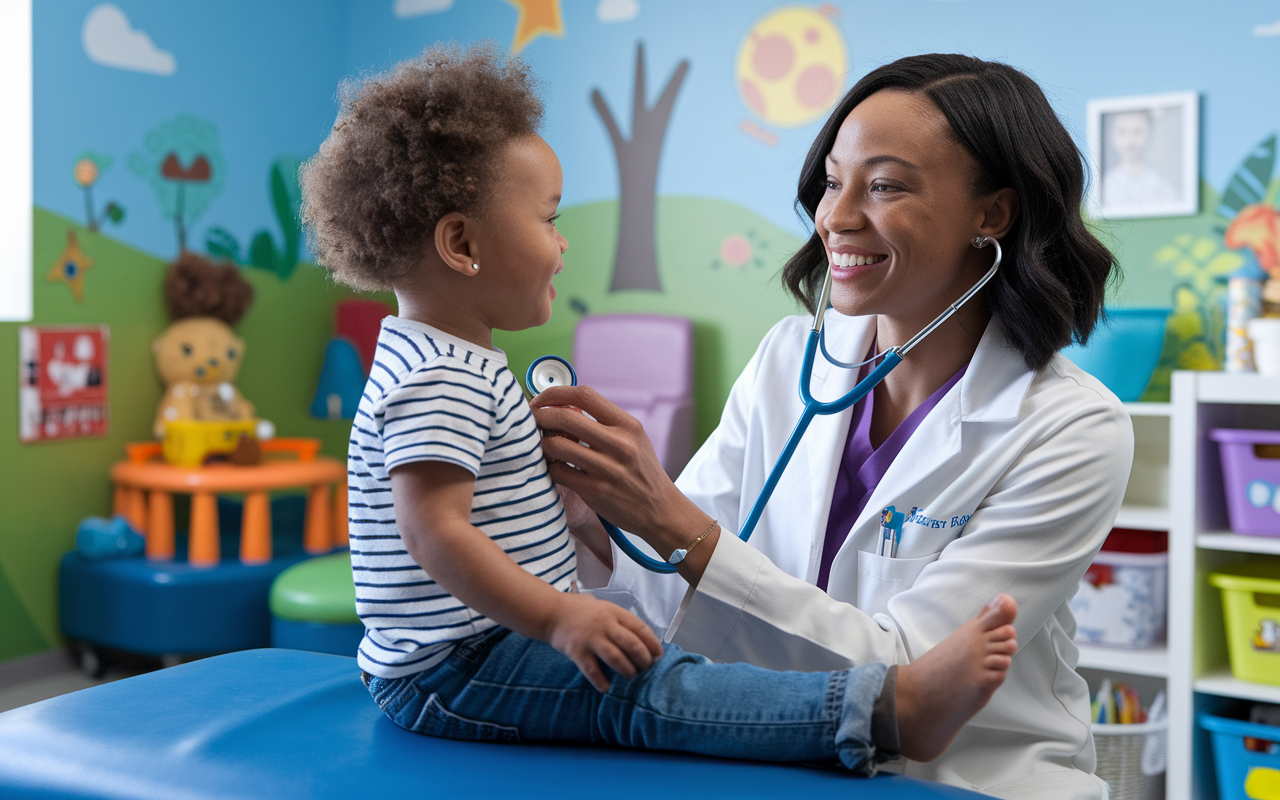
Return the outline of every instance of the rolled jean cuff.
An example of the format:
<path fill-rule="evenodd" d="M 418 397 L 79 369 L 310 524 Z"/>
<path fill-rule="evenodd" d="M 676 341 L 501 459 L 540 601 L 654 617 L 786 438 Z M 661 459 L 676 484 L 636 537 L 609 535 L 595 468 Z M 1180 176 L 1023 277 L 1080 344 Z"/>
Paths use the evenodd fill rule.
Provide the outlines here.
<path fill-rule="evenodd" d="M 900 744 L 896 713 L 896 681 L 898 665 L 888 667 L 880 693 L 873 707 L 871 723 L 871 740 L 876 749 L 878 760 L 884 760 L 897 756 L 900 751 Z"/>
<path fill-rule="evenodd" d="M 873 736 L 873 715 L 878 700 L 886 684 L 887 665 L 878 662 L 852 668 L 842 673 L 833 673 L 831 686 L 835 691 L 838 683 L 843 682 L 843 696 L 840 701 L 841 711 L 835 738 L 836 755 L 843 766 L 855 774 L 868 777 L 875 774 L 877 763 L 887 760 L 892 754 L 879 755 Z"/>

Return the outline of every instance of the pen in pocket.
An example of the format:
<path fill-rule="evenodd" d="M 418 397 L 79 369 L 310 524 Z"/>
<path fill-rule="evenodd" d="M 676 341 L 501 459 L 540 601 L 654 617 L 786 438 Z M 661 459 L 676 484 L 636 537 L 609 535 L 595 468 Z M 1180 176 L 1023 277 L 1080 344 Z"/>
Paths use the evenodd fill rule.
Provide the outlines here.
<path fill-rule="evenodd" d="M 892 558 L 896 558 L 903 524 L 905 517 L 902 513 L 896 511 L 895 506 L 889 506 L 884 509 L 881 516 L 880 535 L 876 555 Z"/>

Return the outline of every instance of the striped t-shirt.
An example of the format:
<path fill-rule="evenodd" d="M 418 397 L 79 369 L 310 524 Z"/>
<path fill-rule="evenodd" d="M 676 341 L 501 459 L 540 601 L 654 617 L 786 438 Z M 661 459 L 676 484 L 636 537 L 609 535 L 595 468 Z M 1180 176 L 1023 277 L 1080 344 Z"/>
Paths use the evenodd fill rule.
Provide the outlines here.
<path fill-rule="evenodd" d="M 388 470 L 414 461 L 442 461 L 456 464 L 476 475 L 470 520 L 525 569 L 564 592 L 575 577 L 576 563 L 563 506 L 547 469 L 536 424 L 502 351 L 488 350 L 413 321 L 390 316 L 383 321 L 374 364 L 352 428 L 348 464 L 350 541 L 357 611 L 367 629 L 357 657 L 362 670 L 387 679 L 413 674 L 440 663 L 458 641 L 497 625 L 452 597 L 409 555 L 396 524 Z"/>

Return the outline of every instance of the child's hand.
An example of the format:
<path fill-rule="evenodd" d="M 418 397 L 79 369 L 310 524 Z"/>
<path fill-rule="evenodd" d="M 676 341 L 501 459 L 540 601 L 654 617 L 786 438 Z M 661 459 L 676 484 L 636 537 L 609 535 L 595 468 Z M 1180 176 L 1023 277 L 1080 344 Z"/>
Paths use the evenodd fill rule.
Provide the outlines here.
<path fill-rule="evenodd" d="M 552 622 L 547 640 L 557 650 L 572 660 L 588 680 L 601 692 L 607 692 L 610 683 L 600 665 L 601 660 L 619 674 L 629 678 L 649 666 L 663 654 L 662 646 L 654 632 L 636 616 L 616 605 L 587 594 L 565 593 L 559 596 L 563 600 Z"/>

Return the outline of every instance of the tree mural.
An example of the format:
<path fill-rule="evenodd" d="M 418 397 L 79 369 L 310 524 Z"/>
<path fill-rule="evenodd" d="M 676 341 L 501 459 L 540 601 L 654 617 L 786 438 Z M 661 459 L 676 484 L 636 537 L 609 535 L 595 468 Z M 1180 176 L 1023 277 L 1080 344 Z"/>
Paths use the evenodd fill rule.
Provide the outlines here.
<path fill-rule="evenodd" d="M 131 154 L 130 167 L 136 174 L 147 179 L 160 204 L 162 216 L 174 222 L 179 251 L 186 250 L 188 226 L 204 213 L 212 199 L 221 192 L 225 179 L 225 164 L 220 147 L 217 128 L 213 123 L 189 114 L 184 114 L 160 124 L 143 139 L 145 152 Z"/>
<path fill-rule="evenodd" d="M 609 134 L 617 160 L 620 186 L 619 231 L 610 291 L 637 289 L 662 291 L 656 260 L 655 227 L 656 183 L 659 163 L 666 132 L 676 97 L 690 67 L 688 59 L 679 62 L 654 106 L 647 106 L 644 49 L 643 43 L 637 43 L 635 77 L 632 102 L 631 139 L 624 138 L 610 109 L 599 89 L 593 89 L 591 100 Z"/>

